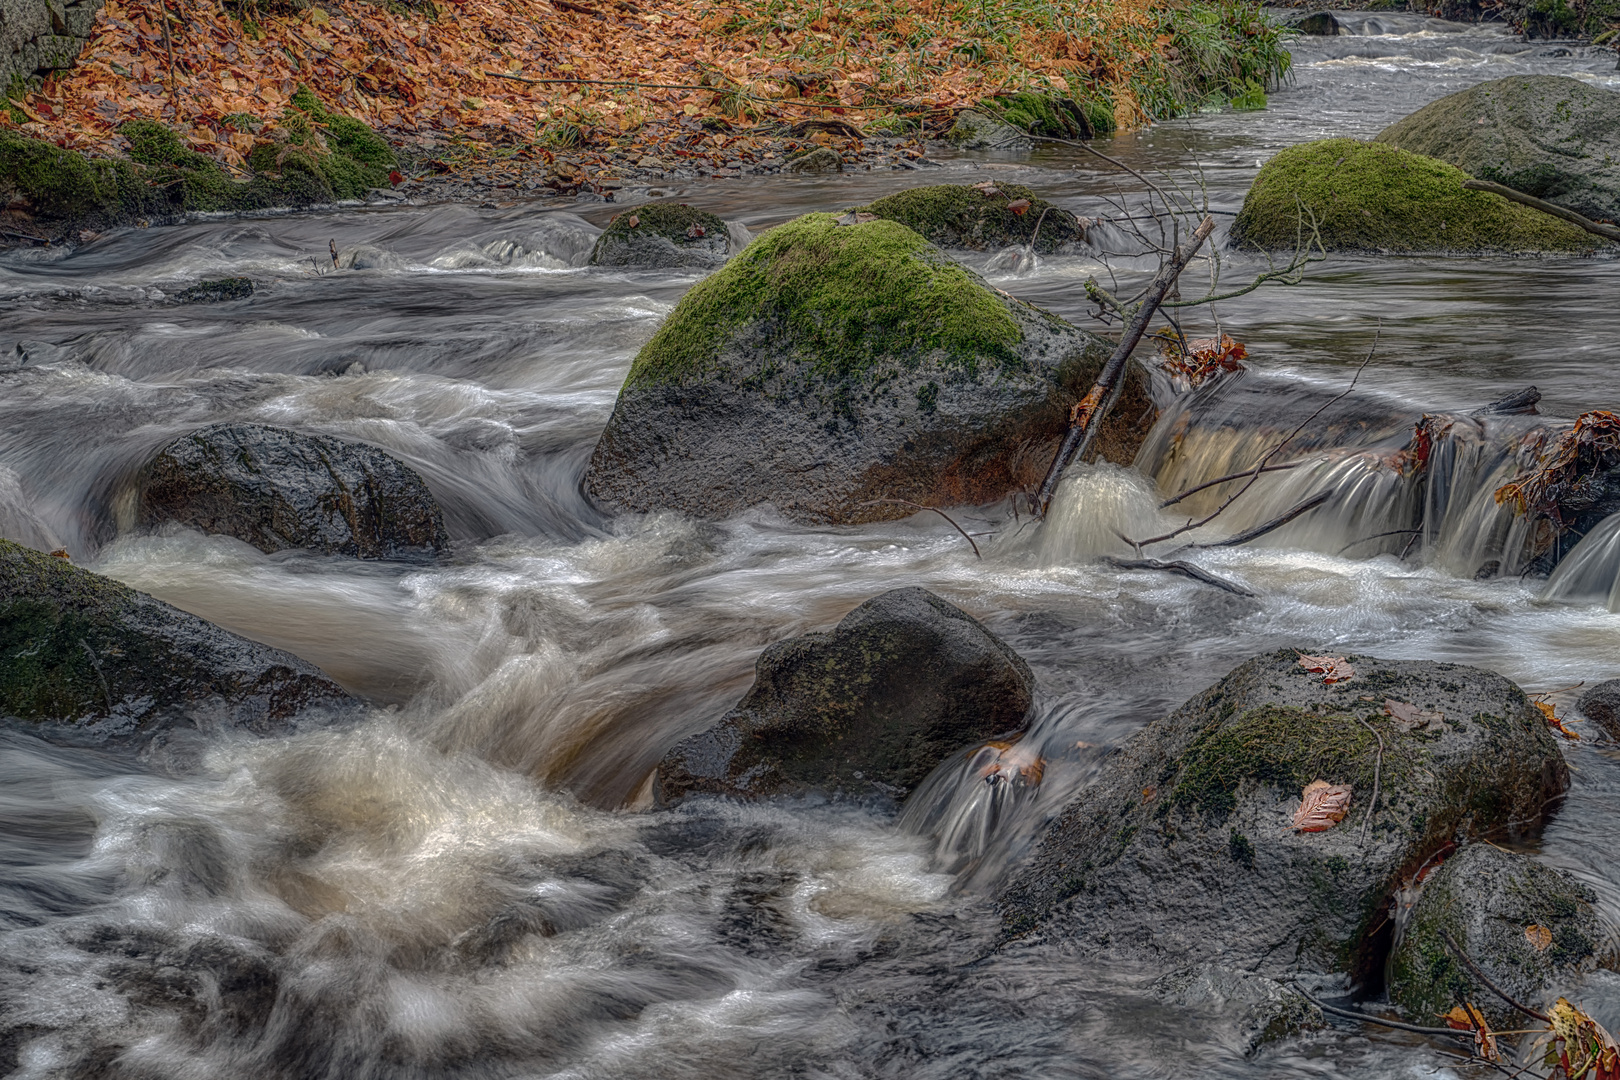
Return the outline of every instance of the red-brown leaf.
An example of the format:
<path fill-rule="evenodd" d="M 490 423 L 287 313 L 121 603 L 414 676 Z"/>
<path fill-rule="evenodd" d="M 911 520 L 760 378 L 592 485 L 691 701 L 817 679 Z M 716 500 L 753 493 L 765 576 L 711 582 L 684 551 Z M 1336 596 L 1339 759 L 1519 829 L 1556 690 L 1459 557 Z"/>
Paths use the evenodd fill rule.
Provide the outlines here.
<path fill-rule="evenodd" d="M 1305 832 L 1325 831 L 1344 819 L 1348 812 L 1352 791 L 1349 785 L 1334 785 L 1318 779 L 1306 786 L 1302 793 L 1302 801 L 1295 813 L 1293 826 L 1296 831 Z"/>

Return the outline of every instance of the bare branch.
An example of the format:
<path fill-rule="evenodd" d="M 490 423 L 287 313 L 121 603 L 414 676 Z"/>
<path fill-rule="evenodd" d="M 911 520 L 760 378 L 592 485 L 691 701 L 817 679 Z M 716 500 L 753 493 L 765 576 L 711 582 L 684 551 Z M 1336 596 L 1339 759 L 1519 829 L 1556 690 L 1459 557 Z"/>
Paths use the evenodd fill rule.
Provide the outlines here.
<path fill-rule="evenodd" d="M 1110 556 L 1106 561 L 1120 569 L 1143 569 L 1156 570 L 1179 574 L 1239 596 L 1254 597 L 1258 594 L 1209 572 L 1185 560 L 1163 561 L 1149 558 L 1135 559 L 1121 559 Z"/>
<path fill-rule="evenodd" d="M 1184 490 L 1160 504 L 1160 509 L 1165 509 L 1200 491 L 1234 480 L 1254 475 L 1256 470 L 1248 469 L 1242 471 L 1225 475 Z M 1305 464 L 1304 460 L 1264 466 L 1257 470 L 1261 473 L 1290 470 Z"/>
<path fill-rule="evenodd" d="M 899 498 L 881 498 L 862 502 L 856 505 L 867 506 L 885 503 L 890 503 L 909 506 L 919 511 L 930 511 L 940 515 L 967 540 L 972 547 L 976 556 L 982 560 L 982 554 L 971 536 L 947 514 L 942 510 Z"/>

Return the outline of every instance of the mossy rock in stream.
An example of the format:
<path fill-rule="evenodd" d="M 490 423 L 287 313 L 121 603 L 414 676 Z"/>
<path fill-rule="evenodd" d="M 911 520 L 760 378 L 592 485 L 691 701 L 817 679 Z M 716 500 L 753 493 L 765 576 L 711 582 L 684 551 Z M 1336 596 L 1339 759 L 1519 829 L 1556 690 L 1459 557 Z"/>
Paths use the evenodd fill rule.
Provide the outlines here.
<path fill-rule="evenodd" d="M 1568 770 L 1544 720 L 1517 686 L 1497 675 L 1456 665 L 1350 657 L 1354 678 L 1330 686 L 1301 667 L 1296 649 L 1253 658 L 1170 715 L 1143 728 L 1103 763 L 1101 777 L 1065 807 L 999 898 L 1008 933 L 1024 933 L 1041 926 L 1088 949 L 1175 964 L 1212 963 L 1270 977 L 1301 971 L 1343 971 L 1359 981 L 1378 978 L 1389 943 L 1390 902 L 1400 882 L 1453 839 L 1502 834 L 1510 827 L 1531 828 L 1568 784 Z M 1347 818 L 1327 831 L 1300 833 L 1291 828 L 1304 786 L 1318 779 L 1353 788 Z M 1386 699 L 1444 716 L 1409 730 L 1384 713 Z"/>
<path fill-rule="evenodd" d="M 1520 1001 L 1540 1008 L 1553 989 L 1569 989 L 1574 978 L 1597 967 L 1608 935 L 1595 910 L 1596 894 L 1567 873 L 1544 865 L 1531 856 L 1504 851 L 1485 843 L 1468 846 L 1427 875 L 1400 942 L 1391 957 L 1389 995 L 1417 1024 L 1430 1024 L 1460 1001 L 1472 1002 L 1482 1009 L 1493 1028 L 1515 1027 L 1520 1016 L 1491 992 L 1457 958 L 1441 936 L 1446 932 L 1495 984 Z"/>
<path fill-rule="evenodd" d="M 46 739 L 79 744 L 122 742 L 171 727 L 242 727 L 261 734 L 288 730 L 295 717 L 306 711 L 352 710 L 358 704 L 315 667 L 283 651 L 242 638 L 108 578 L 75 567 L 67 561 L 0 539 L 0 717 Z"/>
<path fill-rule="evenodd" d="M 1307 143 L 1286 149 L 1267 162 L 1255 179 L 1232 230 L 1232 243 L 1271 250 L 1292 249 L 1310 232 L 1309 218 L 1313 215 L 1326 250 L 1404 254 L 1460 254 L 1591 253 L 1599 245 L 1596 238 L 1570 224 L 1491 193 L 1462 188 L 1467 175 L 1455 166 L 1384 144 L 1338 138 Z"/>
<path fill-rule="evenodd" d="M 1497 79 L 1439 99 L 1383 130 L 1375 141 L 1444 161 L 1478 178 L 1493 181 L 1597 220 L 1620 220 L 1620 94 L 1567 76 L 1535 75 Z"/>
<path fill-rule="evenodd" d="M 1029 245 L 1033 237 L 1037 253 L 1046 254 L 1073 249 L 1085 241 L 1085 228 L 1072 213 L 1039 198 L 1029 187 L 1013 184 L 994 184 L 989 191 L 968 185 L 935 185 L 904 190 L 878 200 L 857 210 L 900 223 L 940 247 L 976 250 L 994 250 L 1015 245 Z M 1029 206 L 1021 214 L 1007 208 L 1011 202 L 1026 200 Z"/>
<path fill-rule="evenodd" d="M 727 224 L 716 215 L 683 204 L 655 203 L 633 208 L 617 215 L 597 240 L 590 258 L 591 265 L 664 269 L 689 268 L 713 269 L 723 264 L 728 256 L 729 238 Z"/>
<path fill-rule="evenodd" d="M 386 185 L 396 160 L 385 141 L 361 122 L 327 111 L 307 90 L 301 88 L 269 137 L 251 151 L 248 160 L 255 173 L 248 181 L 237 181 L 212 159 L 188 148 L 172 130 L 152 120 L 128 120 L 118 130 L 130 143 L 129 160 L 93 158 L 0 127 L 0 190 L 14 209 L 61 234 L 195 212 L 236 212 L 275 208 L 295 208 L 363 197 L 369 189 Z"/>
<path fill-rule="evenodd" d="M 1037 485 L 1073 405 L 1091 386 L 1112 346 L 1043 311 L 998 292 L 903 225 L 882 219 L 844 226 L 831 214 L 812 214 L 769 231 L 688 292 L 636 357 L 586 474 L 585 489 L 602 507 L 619 511 L 673 510 L 713 519 L 767 502 L 797 521 L 843 523 L 893 519 L 916 511 L 889 498 L 936 506 L 994 501 Z M 1129 462 L 1155 415 L 1144 374 L 1132 368 L 1121 401 L 1099 433 L 1107 460 Z"/>

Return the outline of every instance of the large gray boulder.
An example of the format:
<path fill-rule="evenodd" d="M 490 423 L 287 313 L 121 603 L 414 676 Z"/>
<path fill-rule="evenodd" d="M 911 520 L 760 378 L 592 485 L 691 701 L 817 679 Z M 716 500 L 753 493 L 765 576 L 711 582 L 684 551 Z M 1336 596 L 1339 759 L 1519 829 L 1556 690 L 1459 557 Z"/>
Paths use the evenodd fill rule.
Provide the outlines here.
<path fill-rule="evenodd" d="M 1567 76 L 1507 76 L 1437 100 L 1382 131 L 1375 140 L 1447 162 L 1480 179 L 1494 181 L 1597 220 L 1620 220 L 1620 94 Z"/>
<path fill-rule="evenodd" d="M 816 790 L 903 799 L 943 760 L 968 746 L 1022 729 L 1033 699 L 1033 678 L 1024 659 L 967 613 L 919 587 L 884 593 L 858 606 L 830 632 L 809 634 L 769 646 L 756 661 L 756 681 L 746 696 L 713 727 L 682 742 L 667 754 L 657 769 L 654 794 L 666 806 L 694 793 L 750 798 Z"/>
<path fill-rule="evenodd" d="M 1008 933 L 1025 933 L 1042 925 L 1085 948 L 1182 965 L 1209 962 L 1268 977 L 1298 971 L 1342 971 L 1374 979 L 1387 949 L 1376 933 L 1390 919 L 1390 899 L 1404 876 L 1451 841 L 1533 824 L 1568 783 L 1568 770 L 1542 716 L 1514 684 L 1494 674 L 1456 665 L 1350 657 L 1355 677 L 1330 685 L 1303 668 L 1291 648 L 1251 660 L 1162 720 L 1150 724 L 1108 758 L 1097 781 L 1066 806 L 998 898 Z M 1292 826 L 1305 787 L 1317 780 L 1352 788 L 1346 819 L 1325 831 L 1297 832 Z M 1443 716 L 1401 719 L 1384 714 L 1386 700 Z"/>
<path fill-rule="evenodd" d="M 727 260 L 729 249 L 729 235 L 725 221 L 713 214 L 682 204 L 659 203 L 640 206 L 617 215 L 595 243 L 590 259 L 591 265 L 632 268 L 674 269 L 681 268 L 715 269 Z"/>
<path fill-rule="evenodd" d="M 73 566 L 67 561 L 0 539 L 0 717 L 50 740 L 78 743 L 124 741 L 163 729 L 241 727 L 264 735 L 285 730 L 294 717 L 307 711 L 352 710 L 358 703 L 316 668 L 288 653 L 240 637 L 107 578 Z"/>
<path fill-rule="evenodd" d="M 1073 404 L 1089 389 L 1111 349 L 1109 343 L 994 289 L 900 223 L 815 213 L 770 230 L 686 295 L 635 359 L 585 477 L 585 489 L 604 508 L 615 511 L 671 510 L 716 519 L 767 502 L 797 521 L 844 524 L 898 518 L 916 511 L 894 499 L 932 506 L 986 503 L 1038 485 Z M 1102 454 L 1110 461 L 1129 462 L 1155 415 L 1144 374 L 1134 368 L 1124 384 L 1122 399 L 1100 432 Z"/>
<path fill-rule="evenodd" d="M 1463 1000 L 1480 1007 L 1493 1028 L 1520 1027 L 1521 1016 L 1483 985 L 1446 944 L 1441 933 L 1448 934 L 1496 986 L 1533 1008 L 1545 1005 L 1549 990 L 1568 988 L 1573 977 L 1595 968 L 1608 936 L 1594 909 L 1596 894 L 1567 873 L 1546 866 L 1530 856 L 1507 852 L 1488 844 L 1472 844 L 1445 861 L 1439 869 L 1429 874 L 1390 961 L 1389 995 L 1418 1024 L 1429 1024 Z"/>
<path fill-rule="evenodd" d="M 294 548 L 369 558 L 411 557 L 438 552 L 448 544 L 441 511 L 418 473 L 376 447 L 261 425 L 215 425 L 180 437 L 162 448 L 144 467 L 139 480 L 141 521 L 148 526 L 173 521 L 210 533 L 232 535 L 268 553 Z"/>

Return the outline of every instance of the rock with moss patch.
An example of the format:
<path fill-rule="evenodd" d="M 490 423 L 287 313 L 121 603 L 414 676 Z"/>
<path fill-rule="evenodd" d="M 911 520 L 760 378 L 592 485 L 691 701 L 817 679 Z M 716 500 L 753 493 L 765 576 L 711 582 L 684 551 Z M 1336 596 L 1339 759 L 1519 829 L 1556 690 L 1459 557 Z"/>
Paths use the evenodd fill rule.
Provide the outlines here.
<path fill-rule="evenodd" d="M 1270 978 L 1209 963 L 1169 973 L 1155 981 L 1151 990 L 1160 1001 L 1225 1021 L 1246 1056 L 1268 1044 L 1304 1032 L 1323 1030 L 1327 1025 L 1322 1011 L 1297 991 Z"/>
<path fill-rule="evenodd" d="M 1014 245 L 1029 245 L 1033 239 L 1038 254 L 1072 251 L 1085 242 L 1085 228 L 1073 213 L 1042 200 L 1030 188 L 1013 184 L 994 184 L 987 188 L 964 185 L 938 185 L 907 189 L 858 209 L 900 223 L 941 247 L 975 250 L 995 250 Z M 1009 209 L 1009 205 L 1020 202 L 1028 203 L 1019 213 Z"/>
<path fill-rule="evenodd" d="M 131 741 L 169 728 L 243 728 L 263 734 L 288 730 L 298 717 L 353 710 L 358 703 L 313 666 L 285 652 L 237 636 L 110 579 L 73 566 L 67 561 L 0 539 L 0 717 L 52 741 L 86 744 Z"/>
<path fill-rule="evenodd" d="M 1532 1008 L 1549 1005 L 1548 997 L 1571 988 L 1572 979 L 1595 968 L 1608 936 L 1594 909 L 1596 894 L 1567 873 L 1548 867 L 1530 856 L 1508 852 L 1484 843 L 1468 846 L 1428 875 L 1390 961 L 1389 995 L 1416 1023 L 1429 1024 L 1463 1000 L 1478 1005 L 1494 1028 L 1517 1027 L 1522 1016 L 1493 994 L 1460 962 L 1441 937 L 1446 932 L 1499 988 Z"/>
<path fill-rule="evenodd" d="M 376 447 L 262 425 L 232 424 L 206 428 L 175 439 L 156 453 L 143 469 L 139 481 L 140 517 L 145 525 L 174 521 L 208 533 L 232 535 L 268 553 L 299 548 L 366 558 L 392 558 L 431 555 L 448 544 L 441 512 L 418 473 Z"/>
<path fill-rule="evenodd" d="M 978 150 L 987 149 L 1023 149 L 1029 147 L 1031 140 L 1027 134 L 984 112 L 968 109 L 958 113 L 952 126 L 945 136 L 946 140 L 962 149 Z"/>
<path fill-rule="evenodd" d="M 687 739 L 669 752 L 658 767 L 654 796 L 665 806 L 695 793 L 751 798 L 816 790 L 903 799 L 945 758 L 973 744 L 1022 729 L 1032 702 L 1034 680 L 1024 659 L 967 613 L 921 588 L 905 588 L 882 594 L 858 606 L 830 632 L 809 634 L 770 646 L 757 658 L 755 683 L 746 696 L 715 727 Z"/>
<path fill-rule="evenodd" d="M 1454 166 L 1382 143 L 1331 139 L 1290 147 L 1269 160 L 1256 177 L 1232 230 L 1232 243 L 1273 250 L 1294 248 L 1311 234 L 1309 218 L 1313 214 L 1326 250 L 1404 254 L 1482 253 L 1487 254 L 1588 253 L 1596 249 L 1596 238 L 1568 223 L 1487 192 L 1462 188 L 1466 174 Z"/>
<path fill-rule="evenodd" d="M 980 111 L 1019 132 L 1038 138 L 1071 139 L 1086 139 L 1111 132 L 1116 128 L 1112 109 L 1102 102 L 1093 100 L 1077 102 L 1073 99 L 1035 92 L 1014 92 L 981 100 L 977 106 Z"/>
<path fill-rule="evenodd" d="M 1493 181 L 1600 221 L 1620 219 L 1620 94 L 1567 76 L 1533 75 L 1502 78 L 1441 98 L 1383 130 L 1375 141 L 1447 162 L 1480 179 Z"/>
<path fill-rule="evenodd" d="M 1289 28 L 1309 36 L 1337 36 L 1347 32 L 1334 15 L 1328 11 L 1318 11 L 1299 17 L 1289 24 Z"/>
<path fill-rule="evenodd" d="M 227 278 L 201 281 L 181 291 L 174 297 L 178 303 L 216 303 L 250 298 L 255 290 L 251 279 L 243 277 Z"/>
<path fill-rule="evenodd" d="M 767 502 L 797 521 L 845 523 L 892 519 L 916 512 L 888 498 L 936 506 L 986 503 L 1038 484 L 1072 406 L 1090 387 L 1111 349 L 1107 342 L 995 290 L 904 226 L 882 219 L 844 226 L 831 214 L 812 214 L 767 232 L 685 296 L 637 356 L 589 466 L 584 487 L 602 507 L 616 511 L 676 510 L 699 518 L 721 518 Z M 1123 387 L 1123 398 L 1100 432 L 1105 458 L 1129 463 L 1155 414 L 1144 374 L 1133 368 Z"/>
<path fill-rule="evenodd" d="M 843 163 L 841 156 L 835 151 L 826 147 L 821 147 L 792 155 L 786 160 L 782 168 L 783 173 L 798 174 L 828 174 L 842 171 Z"/>
<path fill-rule="evenodd" d="M 1519 688 L 1498 675 L 1457 665 L 1351 657 L 1355 678 L 1331 685 L 1300 667 L 1296 650 L 1255 657 L 1167 717 L 1147 726 L 1107 759 L 1101 776 L 1062 811 L 999 898 L 1008 932 L 1026 932 L 1041 925 L 1084 948 L 1182 965 L 1210 962 L 1270 977 L 1304 970 L 1349 972 L 1357 981 L 1378 977 L 1387 948 L 1391 899 L 1402 878 L 1453 839 L 1502 834 L 1510 826 L 1531 828 L 1568 783 L 1568 770 L 1545 722 Z M 1352 788 L 1347 818 L 1324 831 L 1295 832 L 1292 825 L 1305 786 L 1317 780 Z M 1444 716 L 1409 730 L 1384 713 L 1386 699 Z"/>
<path fill-rule="evenodd" d="M 726 223 L 715 215 L 683 204 L 664 203 L 641 206 L 617 215 L 595 243 L 590 259 L 591 265 L 669 269 L 692 267 L 710 269 L 723 265 L 728 255 L 729 239 Z"/>

